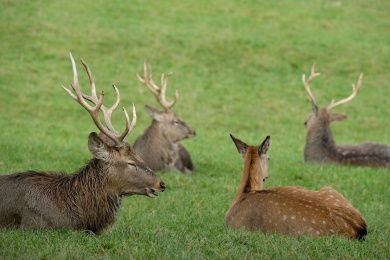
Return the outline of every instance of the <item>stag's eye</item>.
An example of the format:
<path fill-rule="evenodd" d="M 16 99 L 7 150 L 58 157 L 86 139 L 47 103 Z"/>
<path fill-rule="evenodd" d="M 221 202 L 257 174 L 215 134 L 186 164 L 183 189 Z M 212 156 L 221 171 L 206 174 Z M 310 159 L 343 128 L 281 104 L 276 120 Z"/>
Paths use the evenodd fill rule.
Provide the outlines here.
<path fill-rule="evenodd" d="M 136 164 L 133 162 L 129 162 L 127 163 L 129 166 L 136 167 Z"/>
<path fill-rule="evenodd" d="M 171 122 L 173 123 L 171 124 L 178 125 L 181 123 L 179 120 L 175 120 Z"/>

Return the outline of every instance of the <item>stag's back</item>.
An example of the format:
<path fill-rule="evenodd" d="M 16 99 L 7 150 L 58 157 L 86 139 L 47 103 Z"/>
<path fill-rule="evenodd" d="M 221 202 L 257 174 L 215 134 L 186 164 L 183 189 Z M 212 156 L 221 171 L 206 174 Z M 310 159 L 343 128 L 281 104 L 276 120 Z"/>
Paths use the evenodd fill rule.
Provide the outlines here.
<path fill-rule="evenodd" d="M 38 212 L 44 219 L 50 219 L 53 227 L 70 227 L 71 223 L 71 216 L 66 212 L 61 212 L 59 205 L 59 203 L 63 201 L 61 198 L 61 194 L 57 194 L 58 187 L 62 187 L 63 179 L 68 177 L 60 175 L 55 175 L 30 171 L 29 172 L 19 173 L 4 176 L 0 176 L 0 227 L 19 227 L 23 221 L 30 217 L 28 213 L 34 213 Z"/>

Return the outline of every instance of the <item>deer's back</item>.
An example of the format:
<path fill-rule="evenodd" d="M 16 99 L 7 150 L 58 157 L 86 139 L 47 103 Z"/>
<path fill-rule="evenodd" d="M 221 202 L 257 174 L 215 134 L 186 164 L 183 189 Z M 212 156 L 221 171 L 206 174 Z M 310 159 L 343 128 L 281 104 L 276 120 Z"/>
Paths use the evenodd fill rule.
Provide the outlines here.
<path fill-rule="evenodd" d="M 272 232 L 293 235 L 302 235 L 307 234 L 316 236 L 329 235 L 340 235 L 353 238 L 363 236 L 367 233 L 365 222 L 358 211 L 339 193 L 330 187 L 326 187 L 317 192 L 298 187 L 279 187 L 260 191 L 243 194 L 241 198 L 230 208 L 226 216 L 226 222 L 229 227 L 234 228 L 243 228 L 251 230 L 260 230 L 266 232 Z"/>
<path fill-rule="evenodd" d="M 4 176 L 0 176 L 0 227 L 14 226 L 18 227 L 23 219 L 27 218 L 32 215 L 38 215 L 50 223 L 52 227 L 65 227 L 70 226 L 71 221 L 68 212 L 63 212 L 63 202 L 60 197 L 61 195 L 58 191 L 59 184 L 63 178 L 68 178 L 65 176 L 34 172 L 30 171 L 31 172 L 18 173 Z"/>
<path fill-rule="evenodd" d="M 383 145 L 379 144 L 366 143 L 359 145 L 343 145 L 337 146 L 336 151 L 336 159 L 339 163 L 344 164 L 362 166 L 373 166 L 390 168 L 390 146 Z"/>

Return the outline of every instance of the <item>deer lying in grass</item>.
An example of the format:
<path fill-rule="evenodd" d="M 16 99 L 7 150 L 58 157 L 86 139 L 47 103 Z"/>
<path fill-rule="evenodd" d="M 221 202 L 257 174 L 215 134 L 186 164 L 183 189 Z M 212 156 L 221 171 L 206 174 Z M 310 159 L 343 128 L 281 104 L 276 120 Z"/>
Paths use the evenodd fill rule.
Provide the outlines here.
<path fill-rule="evenodd" d="M 165 95 L 168 82 L 168 78 L 170 74 L 162 74 L 160 87 L 152 80 L 152 74 L 150 65 L 144 62 L 144 76 L 137 75 L 139 79 L 153 94 L 161 106 L 163 107 L 164 111 L 160 111 L 150 106 L 146 105 L 146 109 L 152 118 L 152 123 L 141 136 L 138 137 L 133 145 L 135 150 L 143 159 L 148 166 L 154 170 L 177 170 L 186 173 L 192 173 L 195 169 L 189 153 L 180 141 L 187 138 L 191 138 L 195 136 L 195 131 L 184 122 L 172 109 L 178 98 L 177 90 L 174 101 L 167 101 Z"/>
<path fill-rule="evenodd" d="M 263 189 L 263 184 L 268 175 L 268 159 L 267 152 L 272 140 L 267 136 L 260 146 L 253 146 L 249 145 L 230 135 L 244 161 L 244 168 L 240 186 L 235 199 L 225 218 L 227 226 L 234 229 L 242 228 L 254 231 L 259 230 L 264 232 L 279 233 L 289 235 L 311 235 L 315 236 L 338 235 L 350 238 L 363 238 L 367 233 L 366 224 L 360 213 L 339 193 L 331 187 L 325 187 L 317 191 L 311 191 L 301 187 L 288 186 L 286 187 L 276 187 L 268 189 Z"/>
<path fill-rule="evenodd" d="M 31 229 L 44 228 L 69 228 L 79 230 L 87 230 L 98 234 L 104 229 L 114 223 L 122 197 L 138 194 L 155 197 L 166 188 L 164 182 L 149 169 L 137 155 L 129 144 L 124 141 L 134 127 L 136 122 L 135 108 L 133 104 L 133 118 L 131 124 L 125 108 L 123 109 L 126 119 L 126 127 L 123 133 L 118 133 L 111 124 L 111 114 L 116 108 L 120 101 L 120 95 L 118 89 L 114 86 L 117 95 L 117 99 L 114 105 L 108 108 L 103 105 L 103 91 L 97 98 L 94 80 L 88 66 L 82 62 L 90 80 L 92 96 L 88 96 L 82 93 L 79 84 L 75 61 L 70 53 L 73 72 L 73 78 L 72 91 L 64 87 L 70 96 L 89 112 L 95 124 L 101 132 L 101 136 L 110 141 L 110 143 L 105 142 L 94 132 L 89 135 L 88 146 L 93 158 L 88 164 L 72 175 L 53 172 L 38 172 L 30 171 L 3 176 L 0 176 L 0 227 L 11 227 Z M 103 112 L 106 126 L 99 120 L 99 111 Z M 94 106 L 90 105 L 86 100 L 90 101 Z"/>
<path fill-rule="evenodd" d="M 361 74 L 358 79 L 356 84 L 353 84 L 353 90 L 351 96 L 336 102 L 332 101 L 327 107 L 319 108 L 316 102 L 315 98 L 310 89 L 310 83 L 321 74 L 316 72 L 313 65 L 310 76 L 307 80 L 304 74 L 302 80 L 306 91 L 312 104 L 312 110 L 305 124 L 307 129 L 306 144 L 304 150 L 304 158 L 305 162 L 314 162 L 323 164 L 330 163 L 361 166 L 383 167 L 390 168 L 390 146 L 378 144 L 368 143 L 357 145 L 336 145 L 330 127 L 330 123 L 334 121 L 340 121 L 346 119 L 346 114 L 336 113 L 330 111 L 337 106 L 344 104 L 352 100 L 356 95 L 362 83 L 363 74 Z"/>

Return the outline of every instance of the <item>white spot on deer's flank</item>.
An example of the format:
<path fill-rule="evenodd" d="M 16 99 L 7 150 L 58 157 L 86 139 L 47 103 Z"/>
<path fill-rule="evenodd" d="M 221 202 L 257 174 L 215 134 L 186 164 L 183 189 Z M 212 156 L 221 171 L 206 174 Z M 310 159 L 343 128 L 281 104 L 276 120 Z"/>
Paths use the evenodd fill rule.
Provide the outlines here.
<path fill-rule="evenodd" d="M 315 232 L 317 233 L 315 234 L 320 235 L 320 232 L 318 231 Z"/>
<path fill-rule="evenodd" d="M 322 222 L 325 226 L 326 223 L 327 222 L 323 220 Z"/>
<path fill-rule="evenodd" d="M 311 223 L 315 224 L 316 223 L 314 219 L 310 221 L 312 222 Z"/>
<path fill-rule="evenodd" d="M 294 214 L 292 217 L 291 215 L 291 219 L 294 220 L 295 218 Z"/>
<path fill-rule="evenodd" d="M 306 218 L 303 217 L 302 219 L 305 223 L 306 222 Z"/>
<path fill-rule="evenodd" d="M 330 229 L 331 234 L 332 233 L 335 233 L 333 229 Z"/>
<path fill-rule="evenodd" d="M 287 217 L 286 215 L 283 215 L 283 219 L 284 221 L 288 218 Z"/>

